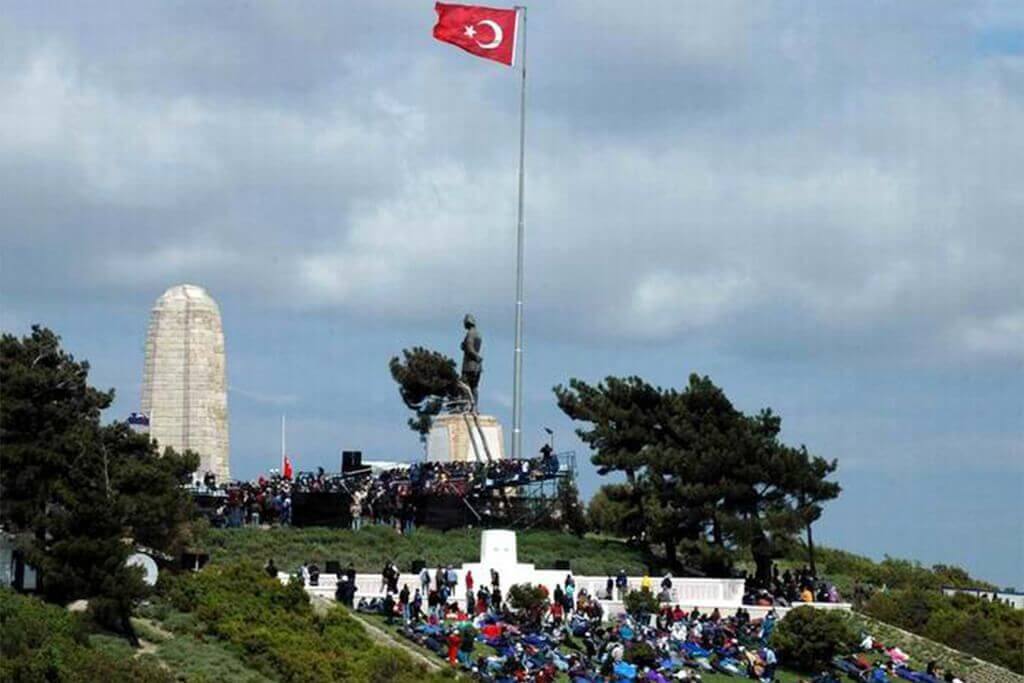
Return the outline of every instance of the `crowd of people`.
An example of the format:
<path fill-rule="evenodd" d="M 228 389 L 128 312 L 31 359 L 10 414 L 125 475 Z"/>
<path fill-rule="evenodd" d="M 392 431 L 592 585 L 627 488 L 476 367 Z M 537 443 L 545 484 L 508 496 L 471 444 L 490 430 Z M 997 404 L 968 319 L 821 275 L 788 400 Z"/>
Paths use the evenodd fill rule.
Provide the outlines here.
<path fill-rule="evenodd" d="M 541 586 L 545 598 L 539 610 L 516 609 L 503 594 L 496 571 L 480 586 L 471 573 L 464 575 L 463 600 L 457 596 L 457 577 L 451 568 L 424 569 L 419 576 L 420 586 L 398 586 L 399 572 L 391 564 L 381 573 L 385 597 L 359 600 L 357 610 L 383 616 L 388 624 L 398 624 L 402 636 L 445 659 L 449 665 L 484 681 L 497 682 L 569 680 L 578 683 L 698 681 L 712 673 L 767 682 L 774 680 L 779 661 L 771 637 L 779 619 L 773 607 L 763 617 L 755 618 L 742 606 L 732 615 L 662 603 L 656 614 L 622 614 L 607 621 L 599 597 L 577 589 L 571 573 L 550 594 Z M 924 671 L 911 668 L 908 655 L 896 647 L 888 647 L 864 633 L 858 651 L 834 658 L 829 668 L 806 680 L 812 683 L 840 683 L 841 677 L 864 683 L 893 683 L 902 679 L 916 683 L 964 683 L 961 678 L 930 661 Z M 341 595 L 348 581 L 340 581 L 338 590 Z"/>
<path fill-rule="evenodd" d="M 781 572 L 776 564 L 773 568 L 771 585 L 759 587 L 750 578 L 746 579 L 747 591 L 744 597 L 744 603 L 749 605 L 786 607 L 806 603 L 842 603 L 842 597 L 835 585 L 819 577 L 807 566 L 795 570 L 787 569 Z"/>
<path fill-rule="evenodd" d="M 773 681 L 777 658 L 768 641 L 776 620 L 773 613 L 762 619 L 752 619 L 742 607 L 734 616 L 724 617 L 717 611 L 684 610 L 679 606 L 664 605 L 657 614 L 640 617 L 622 615 L 608 622 L 598 597 L 577 589 L 571 574 L 548 595 L 545 588 L 542 608 L 529 613 L 514 610 L 503 594 L 496 571 L 480 586 L 470 572 L 465 575 L 462 600 L 455 596 L 454 573 L 444 567 L 432 572 L 423 570 L 418 587 L 398 587 L 386 579 L 386 597 L 360 600 L 358 610 L 383 615 L 388 622 L 401 622 L 401 634 L 483 681 L 550 681 L 566 676 L 574 682 L 700 680 L 702 673 L 715 672 Z"/>
<path fill-rule="evenodd" d="M 559 460 L 547 447 L 538 458 L 514 460 L 504 459 L 490 462 L 420 462 L 375 473 L 369 468 L 346 474 L 327 474 L 321 467 L 315 472 L 300 472 L 293 479 L 275 471 L 254 481 L 241 481 L 218 485 L 209 477 L 194 492 L 212 501 L 211 520 L 215 525 L 231 527 L 266 524 L 292 524 L 295 503 L 293 496 L 299 493 L 339 493 L 339 517 L 349 516 L 353 530 L 358 530 L 365 523 L 392 525 L 404 532 L 413 530 L 418 516 L 417 503 L 432 496 L 449 494 L 461 497 L 479 495 L 490 491 L 523 486 L 557 477 L 559 473 Z"/>
<path fill-rule="evenodd" d="M 687 609 L 667 601 L 672 585 L 671 574 L 655 580 L 645 574 L 641 589 L 657 595 L 660 605 L 655 614 L 621 614 L 608 621 L 601 600 L 621 600 L 628 591 L 624 572 L 609 577 L 603 595 L 578 588 L 571 572 L 550 592 L 543 586 L 536 587 L 543 595 L 540 605 L 523 609 L 502 585 L 500 573 L 493 569 L 481 579 L 468 570 L 460 577 L 452 565 L 420 569 L 412 586 L 401 582 L 401 570 L 390 560 L 381 568 L 379 597 L 358 598 L 355 565 L 330 569 L 337 574 L 335 599 L 350 609 L 382 616 L 388 624 L 397 625 L 403 636 L 443 658 L 453 667 L 487 682 L 568 680 L 577 683 L 700 681 L 705 674 L 713 673 L 768 682 L 774 680 L 779 660 L 770 640 L 779 618 L 773 606 L 759 619 L 742 607 L 729 616 L 715 610 Z M 828 670 L 806 680 L 812 683 L 840 683 L 841 679 L 870 683 L 894 683 L 900 679 L 918 683 L 963 683 L 962 679 L 931 661 L 923 671 L 911 668 L 908 654 L 864 634 L 858 651 L 834 658 Z M 783 587 L 796 582 L 799 602 L 809 602 L 807 593 L 817 580 L 806 568 L 777 574 Z M 321 568 L 312 560 L 299 568 L 296 575 L 307 585 L 320 586 Z M 272 558 L 264 568 L 270 577 L 280 576 Z"/>

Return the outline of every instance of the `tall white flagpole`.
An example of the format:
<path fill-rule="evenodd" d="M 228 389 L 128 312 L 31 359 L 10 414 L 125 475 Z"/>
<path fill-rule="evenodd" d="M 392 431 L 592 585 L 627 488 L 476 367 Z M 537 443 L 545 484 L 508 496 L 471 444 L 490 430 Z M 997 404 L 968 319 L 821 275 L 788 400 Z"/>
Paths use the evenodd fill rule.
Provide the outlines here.
<path fill-rule="evenodd" d="M 286 417 L 284 412 L 281 417 L 281 471 L 280 469 L 281 476 L 284 476 L 284 469 L 286 454 Z"/>
<path fill-rule="evenodd" d="M 520 26 L 516 28 L 516 39 L 522 39 L 521 66 L 520 128 L 519 147 L 518 195 L 516 291 L 513 406 L 512 459 L 522 458 L 522 364 L 523 330 L 523 271 L 524 249 L 524 169 L 526 94 L 526 18 L 527 8 L 523 6 L 516 6 Z"/>

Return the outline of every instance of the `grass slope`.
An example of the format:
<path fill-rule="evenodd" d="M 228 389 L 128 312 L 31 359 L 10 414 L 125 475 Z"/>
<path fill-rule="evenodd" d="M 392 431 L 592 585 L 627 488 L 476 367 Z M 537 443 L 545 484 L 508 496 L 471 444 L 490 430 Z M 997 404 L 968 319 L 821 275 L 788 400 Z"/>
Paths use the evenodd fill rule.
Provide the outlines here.
<path fill-rule="evenodd" d="M 413 560 L 424 559 L 430 567 L 478 560 L 480 531 L 476 529 L 456 530 L 444 533 L 424 528 L 404 537 L 387 527 L 366 527 L 359 532 L 320 528 L 207 530 L 201 538 L 215 565 L 240 560 L 264 562 L 271 556 L 282 570 L 293 571 L 300 563 L 316 560 L 322 568 L 327 560 L 339 560 L 344 567 L 351 560 L 359 571 L 377 572 L 389 558 L 407 572 Z M 558 560 L 569 560 L 574 573 L 599 576 L 617 572 L 622 567 L 631 575 L 661 571 L 659 557 L 630 547 L 618 540 L 588 535 L 581 539 L 571 535 L 547 531 L 523 531 L 518 533 L 519 559 L 549 569 Z M 852 598 L 856 584 L 869 584 L 899 590 L 917 587 L 935 591 L 942 585 L 987 585 L 955 567 L 938 566 L 929 568 L 904 560 L 887 558 L 881 562 L 836 549 L 819 548 L 817 552 L 819 572 L 835 582 L 846 599 Z M 986 671 L 997 679 L 1010 672 L 920 636 L 907 637 L 905 632 L 862 616 L 861 623 L 885 641 L 901 645 L 923 662 L 932 659 L 947 661 L 955 670 L 970 673 Z M 782 568 L 803 566 L 803 549 L 794 548 L 793 553 L 778 562 Z"/>
<path fill-rule="evenodd" d="M 350 560 L 360 572 L 379 572 L 387 560 L 394 560 L 403 571 L 408 571 L 414 560 L 423 559 L 430 567 L 479 561 L 480 529 L 470 529 L 441 532 L 421 528 L 408 535 L 402 535 L 385 526 L 369 526 L 358 532 L 321 528 L 292 528 L 207 530 L 202 537 L 202 543 L 215 565 L 243 560 L 264 563 L 271 557 L 282 571 L 294 571 L 301 563 L 316 560 L 322 569 L 326 560 L 339 560 L 345 567 Z M 603 576 L 624 569 L 631 575 L 642 574 L 653 559 L 618 540 L 576 536 L 545 531 L 522 531 L 517 534 L 519 561 L 533 563 L 539 568 L 553 568 L 557 560 L 569 560 L 574 574 Z"/>

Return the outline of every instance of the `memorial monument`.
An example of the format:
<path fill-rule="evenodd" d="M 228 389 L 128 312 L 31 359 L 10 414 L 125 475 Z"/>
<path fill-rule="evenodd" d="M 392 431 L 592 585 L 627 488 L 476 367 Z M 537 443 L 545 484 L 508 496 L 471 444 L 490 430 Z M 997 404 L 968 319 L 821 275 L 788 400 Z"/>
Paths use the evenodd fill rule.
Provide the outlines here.
<path fill-rule="evenodd" d="M 189 449 L 200 455 L 199 476 L 212 472 L 220 482 L 230 479 L 225 347 L 219 306 L 201 286 L 185 284 L 169 288 L 157 301 L 152 310 L 145 347 L 145 364 L 141 404 L 143 414 L 148 416 L 150 437 L 158 442 L 161 449 L 169 446 L 180 452 Z"/>
<path fill-rule="evenodd" d="M 479 384 L 482 373 L 483 358 L 482 353 L 483 341 L 473 315 L 467 313 L 462 322 L 466 331 L 461 346 L 463 354 L 459 385 L 462 396 L 447 403 L 447 412 L 434 417 L 426 441 L 426 460 L 443 462 L 456 461 L 487 461 L 505 458 L 503 431 L 500 422 L 494 416 L 478 414 Z"/>

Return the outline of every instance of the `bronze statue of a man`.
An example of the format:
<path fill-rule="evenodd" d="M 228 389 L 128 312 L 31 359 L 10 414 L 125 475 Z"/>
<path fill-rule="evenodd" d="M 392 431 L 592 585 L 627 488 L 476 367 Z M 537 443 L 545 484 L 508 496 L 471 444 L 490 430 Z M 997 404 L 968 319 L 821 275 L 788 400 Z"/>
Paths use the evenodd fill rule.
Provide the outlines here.
<path fill-rule="evenodd" d="M 461 376 L 462 381 L 470 388 L 473 396 L 474 411 L 478 403 L 478 389 L 482 368 L 482 357 L 480 353 L 482 346 L 482 338 L 477 330 L 475 318 L 470 314 L 466 314 L 463 322 L 466 333 L 461 345 L 463 353 Z"/>

